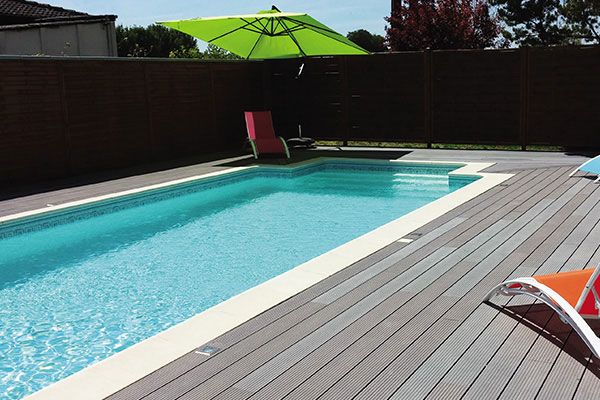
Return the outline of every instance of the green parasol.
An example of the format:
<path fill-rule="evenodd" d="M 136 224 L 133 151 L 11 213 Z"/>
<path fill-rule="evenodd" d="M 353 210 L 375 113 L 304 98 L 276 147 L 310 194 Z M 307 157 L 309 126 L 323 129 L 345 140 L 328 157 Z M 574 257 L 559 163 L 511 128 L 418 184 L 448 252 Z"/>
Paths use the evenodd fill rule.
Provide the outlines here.
<path fill-rule="evenodd" d="M 335 55 L 368 54 L 366 50 L 304 13 L 295 13 L 281 12 L 274 5 L 272 10 L 266 11 L 261 11 L 256 14 L 216 17 L 198 18 L 158 23 L 180 31 L 213 44 L 247 59 L 290 58 L 308 56 Z"/>

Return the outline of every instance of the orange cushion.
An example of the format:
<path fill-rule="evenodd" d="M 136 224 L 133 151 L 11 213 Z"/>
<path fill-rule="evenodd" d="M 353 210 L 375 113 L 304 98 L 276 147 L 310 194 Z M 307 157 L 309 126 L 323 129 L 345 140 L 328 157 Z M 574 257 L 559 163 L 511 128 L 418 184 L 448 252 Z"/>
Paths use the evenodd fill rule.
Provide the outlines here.
<path fill-rule="evenodd" d="M 587 282 L 594 271 L 593 269 L 588 269 L 584 270 L 580 270 L 546 275 L 534 276 L 537 281 L 549 287 L 555 291 L 571 305 L 575 307 Z"/>

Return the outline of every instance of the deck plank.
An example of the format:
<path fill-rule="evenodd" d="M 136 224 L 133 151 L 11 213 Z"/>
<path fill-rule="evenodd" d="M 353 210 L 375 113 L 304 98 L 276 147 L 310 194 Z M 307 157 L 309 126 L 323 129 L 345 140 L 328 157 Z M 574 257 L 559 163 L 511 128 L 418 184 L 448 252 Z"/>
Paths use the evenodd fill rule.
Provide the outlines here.
<path fill-rule="evenodd" d="M 427 330 L 420 338 L 413 342 L 407 350 L 394 359 L 366 386 L 362 389 L 356 399 L 389 398 L 408 377 L 448 339 L 456 336 L 458 341 L 452 350 L 458 352 L 462 344 L 467 345 L 487 325 L 496 314 L 496 310 L 489 308 L 477 307 L 482 299 L 472 295 L 473 291 L 481 286 L 476 284 L 492 273 L 499 264 L 526 238 L 535 232 L 539 226 L 568 201 L 570 195 L 566 195 L 550 204 L 546 198 L 527 211 L 510 225 L 499 239 L 499 246 L 483 258 L 474 260 L 478 265 L 462 277 L 445 293 L 451 295 L 470 294 L 462 299 L 466 299 L 460 307 L 453 308 L 448 311 L 446 318 L 452 315 L 463 323 L 470 325 L 474 318 L 480 322 L 467 330 L 455 329 L 448 333 L 448 337 L 432 337 Z M 572 198 L 580 189 L 577 184 L 568 190 Z M 467 339 L 460 336 L 463 332 Z"/>
<path fill-rule="evenodd" d="M 203 391 L 203 394 L 204 392 L 206 398 L 209 398 L 209 394 L 211 393 L 208 389 L 215 390 L 217 389 L 213 388 L 209 388 L 207 384 L 203 384 L 201 389 L 198 385 L 199 388 L 195 391 Z M 238 367 L 247 374 L 248 373 L 248 366 L 246 365 L 243 367 Z M 545 176 L 548 180 L 549 181 L 543 184 L 545 185 L 553 180 L 551 176 L 552 175 Z M 388 271 L 394 273 L 395 276 L 398 272 L 399 271 L 397 271 Z M 191 393 L 192 395 L 197 392 L 192 391 Z M 522 204 L 521 203 L 521 202 L 516 203 L 516 205 Z M 537 193 L 540 191 L 536 190 L 535 192 Z M 408 257 L 404 260 L 406 261 L 409 257 Z M 428 247 L 426 246 L 421 249 Z M 220 389 L 222 388 L 217 385 Z M 235 379 L 235 375 L 233 378 Z"/>
<path fill-rule="evenodd" d="M 586 354 L 576 359 L 565 349 L 578 348 L 578 338 L 551 313 L 525 299 L 505 298 L 494 302 L 520 312 L 513 316 L 480 301 L 491 287 L 510 276 L 552 272 L 589 266 L 600 260 L 600 188 L 587 179 L 567 178 L 572 166 L 523 169 L 509 180 L 418 229 L 409 236 L 415 240 L 410 243 L 395 243 L 337 273 L 210 342 L 221 350 L 212 357 L 188 354 L 113 395 L 110 400 L 137 399 L 227 399 L 244 400 L 309 399 L 532 398 L 531 389 L 541 398 L 588 398 L 600 389 L 597 362 Z M 559 336 L 565 347 L 547 339 L 527 324 L 529 319 Z M 557 377 L 569 375 L 563 384 Z"/>
<path fill-rule="evenodd" d="M 435 389 L 428 393 L 428 399 L 445 398 L 449 399 L 462 397 L 471 384 L 484 368 L 488 367 L 491 359 L 514 331 L 521 319 L 516 322 L 503 314 L 499 314 L 476 340 L 471 347 L 460 356 L 456 362 L 435 385 Z M 549 232 L 545 229 L 541 229 L 524 242 L 515 253 L 528 254 L 538 253 L 546 258 L 559 244 L 563 242 L 572 230 L 573 224 L 564 223 L 576 207 L 586 207 L 591 203 L 597 203 L 600 198 L 589 198 L 585 196 L 575 196 L 572 201 L 564 207 L 549 220 L 547 226 L 557 225 L 559 229 L 554 229 Z M 506 348 L 514 352 L 510 355 L 509 363 L 502 362 L 503 374 L 506 375 L 506 367 L 510 362 L 519 360 L 518 354 L 515 358 L 515 347 L 526 345 L 528 333 L 532 339 L 537 336 L 527 329 L 513 336 L 519 338 L 517 342 L 509 344 Z M 531 263 L 529 256 L 520 264 L 515 264 L 515 271 L 510 276 L 519 275 L 519 271 L 523 265 L 530 269 L 539 267 L 545 260 L 541 257 L 534 256 Z M 520 306 L 531 302 L 526 299 L 517 298 L 506 303 L 512 306 Z M 498 379 L 485 379 L 487 383 L 498 385 Z M 430 374 L 427 379 L 432 380 L 434 376 Z M 416 379 L 419 375 L 415 374 L 411 379 Z M 489 390 L 486 395 L 490 396 Z"/>
<path fill-rule="evenodd" d="M 199 383 L 203 382 L 202 377 L 198 376 L 192 376 L 194 377 L 189 377 L 191 381 L 195 383 Z M 160 398 L 162 395 L 160 389 L 157 393 L 153 393 L 151 397 L 156 396 L 156 398 Z M 412 243 L 415 243 L 412 247 L 417 248 L 423 248 L 415 242 Z M 177 382 L 177 386 L 180 387 L 187 387 L 187 385 L 182 385 L 181 382 Z M 235 357 L 241 357 L 238 353 L 237 348 L 236 351 L 231 352 L 235 353 Z M 433 247 L 428 249 L 429 250 L 433 251 L 434 249 L 438 247 L 437 243 Z M 204 369 L 205 367 L 203 364 L 204 376 L 207 376 L 208 372 Z M 413 261 L 417 262 L 422 256 L 417 258 Z M 155 381 L 153 377 L 149 376 L 150 380 L 151 380 Z M 485 215 L 485 213 L 481 213 L 477 215 Z M 218 358 L 214 358 L 216 364 Z M 219 365 L 222 366 L 222 362 L 219 362 Z M 188 377 L 183 378 L 187 381 Z M 185 392 L 185 389 L 181 391 Z M 406 258 L 405 260 L 407 262 L 408 262 Z M 510 198 L 509 196 L 506 197 Z M 270 331 L 272 330 L 271 328 Z"/>
<path fill-rule="evenodd" d="M 310 384 L 303 385 L 310 388 L 313 387 L 318 384 L 318 381 L 323 381 L 320 379 L 316 379 L 312 380 L 312 378 Z M 296 397 L 293 398 L 301 398 L 305 396 L 303 395 L 301 395 L 301 394 Z M 312 397 L 307 394 L 306 398 L 307 397 L 308 398 Z M 352 361 L 347 364 L 352 365 Z M 432 294 L 435 295 L 435 293 Z"/>
<path fill-rule="evenodd" d="M 235 359 L 243 357 L 255 348 L 252 343 L 243 342 L 244 339 L 258 337 L 267 341 L 272 338 L 269 334 L 273 332 L 273 327 L 265 328 L 271 323 L 284 317 L 295 322 L 293 311 L 304 312 L 303 308 L 312 307 L 304 305 L 313 298 L 327 291 L 346 279 L 358 273 L 365 268 L 397 251 L 406 245 L 397 243 L 387 247 L 328 278 L 314 287 L 310 288 L 262 314 L 216 339 L 209 344 L 219 348 L 229 349 Z M 140 398 L 150 394 L 207 361 L 207 357 L 199 357 L 191 352 L 186 355 L 149 375 L 112 396 L 113 400 Z M 520 172 L 508 180 L 512 185 L 494 189 L 496 198 L 504 198 L 509 194 L 541 173 L 546 170 L 529 170 Z M 489 207 L 496 199 L 479 196 L 460 206 L 463 211 L 478 206 Z M 449 218 L 441 224 L 439 218 L 419 229 L 421 233 L 432 232 L 453 218 Z M 223 366 L 228 365 L 228 361 L 221 352 L 217 357 L 213 357 L 214 363 Z M 423 242 L 429 241 L 424 237 L 420 237 Z M 286 327 L 293 326 L 289 323 Z"/>

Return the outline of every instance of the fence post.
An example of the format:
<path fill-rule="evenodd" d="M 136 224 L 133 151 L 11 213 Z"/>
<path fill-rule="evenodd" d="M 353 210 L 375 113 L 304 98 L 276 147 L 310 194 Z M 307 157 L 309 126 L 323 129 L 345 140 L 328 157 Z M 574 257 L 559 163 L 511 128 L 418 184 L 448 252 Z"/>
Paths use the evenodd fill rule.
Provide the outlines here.
<path fill-rule="evenodd" d="M 423 61 L 424 70 L 424 115 L 425 119 L 424 124 L 425 132 L 425 136 L 427 143 L 427 148 L 431 148 L 433 139 L 432 118 L 432 98 L 433 76 L 433 70 L 432 51 L 426 48 L 423 52 L 424 62 Z"/>
<path fill-rule="evenodd" d="M 261 61 L 262 69 L 262 86 L 263 94 L 262 99 L 263 109 L 268 110 L 272 110 L 272 90 L 271 81 L 272 77 L 271 66 L 271 62 L 272 61 L 268 60 Z"/>
<path fill-rule="evenodd" d="M 219 137 L 218 126 L 217 108 L 216 93 L 214 79 L 214 63 L 209 62 L 208 64 L 210 84 L 211 97 L 212 117 L 212 131 L 215 137 Z"/>
<path fill-rule="evenodd" d="M 58 76 L 59 86 L 60 94 L 59 92 L 61 115 L 62 129 L 65 146 L 65 171 L 66 175 L 72 175 L 72 147 L 70 135 L 68 106 L 66 98 L 66 89 L 64 73 L 64 68 L 61 61 L 56 61 L 56 65 Z"/>
<path fill-rule="evenodd" d="M 148 62 L 143 62 L 142 66 L 143 70 L 143 74 L 145 87 L 145 104 L 147 116 L 149 152 L 151 157 L 154 159 L 158 159 L 158 149 L 156 145 L 156 141 L 153 123 L 151 103 L 149 90 L 150 80 L 148 75 L 147 66 Z"/>
<path fill-rule="evenodd" d="M 529 105 L 529 49 L 527 46 L 520 48 L 520 116 L 519 137 L 519 141 L 521 145 L 521 150 L 526 150 L 527 146 L 528 135 Z"/>
<path fill-rule="evenodd" d="M 351 128 L 350 117 L 350 105 L 349 100 L 350 96 L 349 89 L 348 77 L 347 56 L 340 56 L 342 63 L 339 63 L 342 76 L 342 97 L 342 102 L 341 107 L 342 105 L 343 146 L 348 146 L 348 141 L 351 136 L 350 132 Z"/>

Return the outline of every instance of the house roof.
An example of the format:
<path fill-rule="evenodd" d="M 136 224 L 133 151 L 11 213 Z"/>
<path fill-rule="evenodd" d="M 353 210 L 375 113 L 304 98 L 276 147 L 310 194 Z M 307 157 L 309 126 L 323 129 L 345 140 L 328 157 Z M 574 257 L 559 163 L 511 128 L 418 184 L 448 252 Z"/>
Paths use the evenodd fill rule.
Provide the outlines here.
<path fill-rule="evenodd" d="M 46 24 L 55 24 L 74 23 L 75 21 L 86 22 L 98 20 L 115 20 L 117 16 L 111 15 L 92 15 L 78 11 L 27 0 L 0 0 L 0 28 L 23 28 L 31 25 Z"/>
<path fill-rule="evenodd" d="M 41 19 L 58 17 L 81 16 L 89 14 L 46 4 L 23 0 L 0 0 L 0 15 L 15 16 L 37 20 Z"/>

